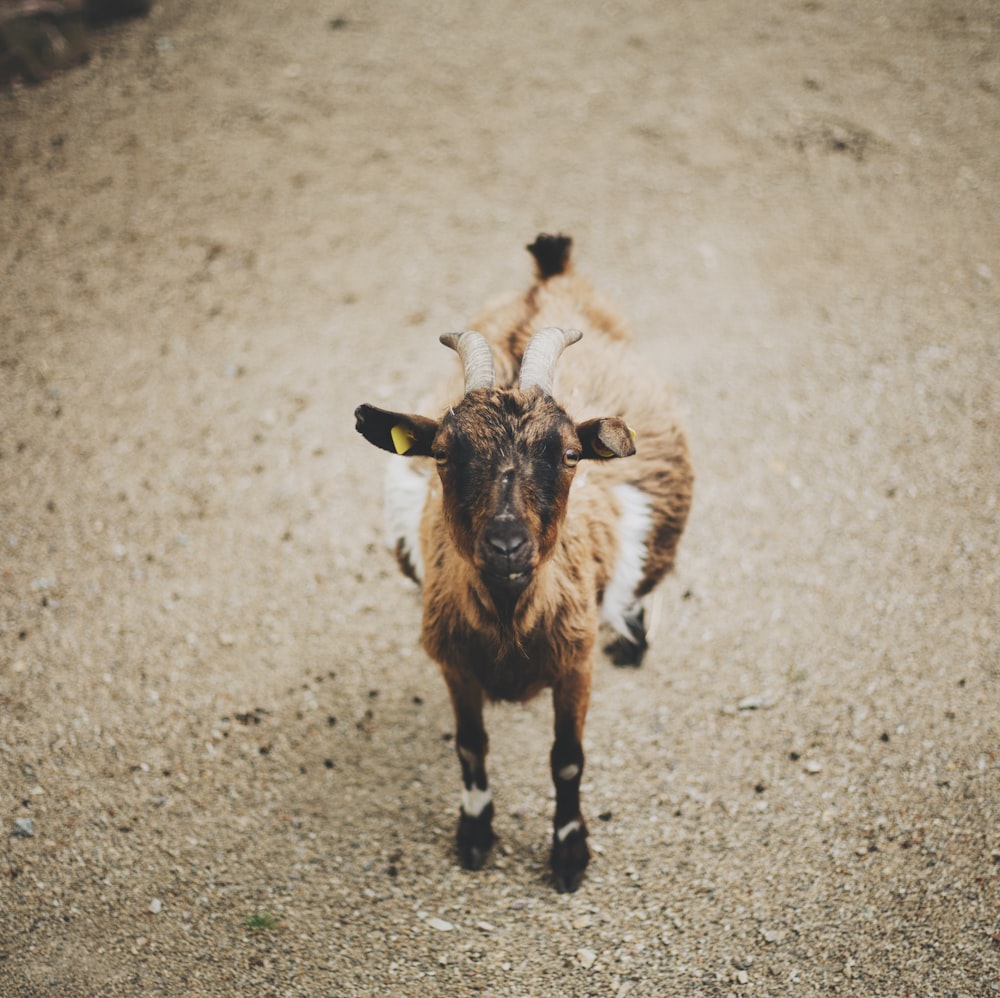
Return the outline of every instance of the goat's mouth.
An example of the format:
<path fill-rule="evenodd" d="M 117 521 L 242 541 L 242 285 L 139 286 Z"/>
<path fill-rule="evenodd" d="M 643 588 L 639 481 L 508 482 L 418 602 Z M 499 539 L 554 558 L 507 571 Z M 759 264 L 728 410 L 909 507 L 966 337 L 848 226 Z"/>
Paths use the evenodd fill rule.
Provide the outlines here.
<path fill-rule="evenodd" d="M 498 558 L 496 559 L 486 559 L 479 565 L 479 574 L 482 582 L 491 593 L 502 595 L 506 597 L 517 596 L 527 588 L 533 578 L 534 568 L 530 561 L 526 563 L 513 559 Z"/>
<path fill-rule="evenodd" d="M 493 587 L 497 586 L 513 590 L 522 590 L 530 581 L 533 573 L 529 568 L 519 571 L 511 571 L 500 573 L 489 570 L 483 572 L 482 577 L 488 586 Z"/>

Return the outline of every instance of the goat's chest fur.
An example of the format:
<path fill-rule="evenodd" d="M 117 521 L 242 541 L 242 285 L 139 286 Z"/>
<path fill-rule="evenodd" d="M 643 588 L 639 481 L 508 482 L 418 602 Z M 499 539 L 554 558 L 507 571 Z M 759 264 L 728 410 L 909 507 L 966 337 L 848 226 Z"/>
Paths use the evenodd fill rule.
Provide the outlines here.
<path fill-rule="evenodd" d="M 527 635 L 518 636 L 516 645 L 512 643 L 513 634 L 506 638 L 485 632 L 468 630 L 461 623 L 451 634 L 451 645 L 462 649 L 461 657 L 438 652 L 437 656 L 447 671 L 464 673 L 474 678 L 488 699 L 495 701 L 522 702 L 531 698 L 544 688 L 552 686 L 557 677 L 557 667 L 562 660 L 554 656 L 552 633 L 541 625 Z M 568 660 L 589 664 L 589 649 L 586 643 L 563 635 L 562 639 L 568 650 Z"/>
<path fill-rule="evenodd" d="M 447 532 L 440 506 L 434 502 L 434 487 L 424 521 L 423 642 L 426 651 L 448 673 L 473 677 L 490 700 L 525 701 L 555 682 L 570 662 L 588 670 L 596 633 L 597 612 L 613 561 L 614 534 L 607 522 L 573 518 L 563 527 L 554 553 L 540 568 L 535 580 L 513 606 L 498 606 L 471 567 L 445 539 Z"/>

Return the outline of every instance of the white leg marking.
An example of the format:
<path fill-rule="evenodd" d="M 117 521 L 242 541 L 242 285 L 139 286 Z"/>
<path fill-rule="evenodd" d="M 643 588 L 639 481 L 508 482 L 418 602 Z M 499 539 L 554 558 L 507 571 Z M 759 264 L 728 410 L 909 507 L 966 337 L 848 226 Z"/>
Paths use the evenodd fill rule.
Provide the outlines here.
<path fill-rule="evenodd" d="M 580 821 L 575 819 L 563 826 L 556 831 L 556 836 L 559 841 L 562 842 L 573 833 L 582 827 Z"/>
<path fill-rule="evenodd" d="M 635 592 L 642 578 L 647 552 L 647 543 L 652 522 L 649 500 L 640 490 L 630 485 L 619 485 L 614 490 L 614 494 L 620 505 L 620 514 L 618 522 L 618 550 L 612 577 L 605 591 L 601 613 L 602 619 L 621 635 L 631 640 L 631 636 L 625 620 L 626 614 L 635 607 Z"/>
<path fill-rule="evenodd" d="M 480 816 L 486 807 L 492 800 L 492 792 L 490 788 L 483 790 L 476 787 L 463 788 L 461 802 L 462 812 L 469 817 L 476 818 Z"/>
<path fill-rule="evenodd" d="M 420 533 L 420 524 L 427 495 L 430 470 L 423 462 L 412 459 L 394 458 L 388 462 L 385 480 L 385 518 L 386 540 L 390 550 L 395 550 L 397 543 L 401 541 L 403 549 L 414 569 L 418 579 L 424 580 L 424 569 L 419 539 Z"/>
<path fill-rule="evenodd" d="M 564 780 L 566 781 L 574 779 L 580 772 L 580 767 L 575 764 L 569 764 L 558 771 L 557 775 L 560 780 Z"/>

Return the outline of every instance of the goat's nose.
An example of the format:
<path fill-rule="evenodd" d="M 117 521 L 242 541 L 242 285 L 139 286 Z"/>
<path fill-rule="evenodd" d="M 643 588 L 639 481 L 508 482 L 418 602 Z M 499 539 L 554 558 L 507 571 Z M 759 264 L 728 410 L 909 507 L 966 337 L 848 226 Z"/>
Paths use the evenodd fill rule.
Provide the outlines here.
<path fill-rule="evenodd" d="M 524 527 L 517 522 L 503 521 L 494 524 L 489 527 L 485 536 L 486 542 L 493 551 L 509 558 L 516 554 L 528 541 L 528 534 Z"/>

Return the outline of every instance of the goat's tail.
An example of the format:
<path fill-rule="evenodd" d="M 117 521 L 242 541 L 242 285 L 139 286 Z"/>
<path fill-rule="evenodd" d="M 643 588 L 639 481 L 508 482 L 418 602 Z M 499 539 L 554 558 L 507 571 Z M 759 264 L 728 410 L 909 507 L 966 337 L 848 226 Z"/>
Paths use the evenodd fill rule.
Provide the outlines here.
<path fill-rule="evenodd" d="M 526 247 L 535 259 L 538 280 L 543 281 L 568 272 L 570 268 L 570 261 L 572 242 L 572 238 L 564 235 L 555 235 L 539 234 L 534 242 Z"/>

